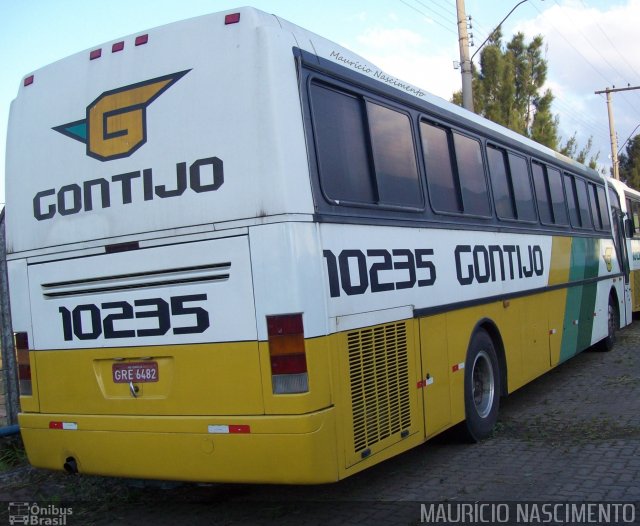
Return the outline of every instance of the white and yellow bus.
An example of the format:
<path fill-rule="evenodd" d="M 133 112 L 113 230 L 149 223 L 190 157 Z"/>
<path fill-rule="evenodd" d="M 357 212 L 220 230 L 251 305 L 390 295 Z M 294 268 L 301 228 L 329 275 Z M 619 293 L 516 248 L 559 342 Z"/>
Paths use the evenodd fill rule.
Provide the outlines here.
<path fill-rule="evenodd" d="M 629 306 L 630 310 L 635 313 L 640 311 L 640 192 L 615 179 L 610 179 L 609 183 L 613 190 L 616 194 L 622 214 L 626 220 L 620 230 L 624 232 L 625 242 L 623 249 L 625 257 L 623 263 L 626 261 L 629 286 L 629 293 L 631 300 Z M 615 202 L 615 197 L 611 196 L 611 201 Z"/>
<path fill-rule="evenodd" d="M 26 76 L 11 107 L 7 154 L 7 244 L 12 310 L 21 392 L 20 427 L 30 462 L 39 467 L 119 476 L 225 482 L 321 483 L 339 480 L 411 448 L 461 421 L 473 439 L 488 437 L 496 421 L 500 398 L 592 345 L 612 346 L 616 329 L 628 323 L 624 278 L 612 225 L 606 181 L 593 171 L 531 141 L 390 76 L 349 51 L 277 17 L 247 8 L 167 25 L 86 50 Z"/>

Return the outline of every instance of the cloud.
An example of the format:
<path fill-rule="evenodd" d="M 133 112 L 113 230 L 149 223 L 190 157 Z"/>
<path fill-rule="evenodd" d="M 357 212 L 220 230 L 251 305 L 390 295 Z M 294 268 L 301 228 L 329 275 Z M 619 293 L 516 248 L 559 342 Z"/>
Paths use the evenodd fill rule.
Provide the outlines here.
<path fill-rule="evenodd" d="M 541 12 L 539 16 L 516 26 L 515 30 L 524 32 L 528 39 L 538 34 L 543 34 L 547 47 L 547 57 L 549 69 L 548 83 L 557 99 L 553 108 L 560 116 L 561 133 L 565 139 L 576 132 L 579 144 L 584 144 L 590 135 L 594 137 L 594 151 L 600 151 L 600 162 L 607 163 L 610 150 L 607 111 L 604 95 L 597 95 L 593 92 L 614 86 L 640 85 L 640 54 L 633 52 L 636 47 L 637 24 L 640 19 L 640 0 L 629 0 L 623 4 L 609 5 L 603 9 L 588 6 L 584 0 L 567 0 L 560 1 Z M 618 136 L 623 141 L 640 120 L 640 90 L 613 94 L 615 122 Z"/>
<path fill-rule="evenodd" d="M 388 74 L 408 82 L 431 93 L 448 100 L 454 91 L 460 89 L 460 72 L 453 69 L 453 60 L 457 55 L 457 49 L 454 45 L 450 50 L 434 54 L 426 38 L 420 34 L 403 28 L 388 29 L 378 28 L 370 28 L 355 37 L 353 42 L 345 45 L 369 60 Z"/>

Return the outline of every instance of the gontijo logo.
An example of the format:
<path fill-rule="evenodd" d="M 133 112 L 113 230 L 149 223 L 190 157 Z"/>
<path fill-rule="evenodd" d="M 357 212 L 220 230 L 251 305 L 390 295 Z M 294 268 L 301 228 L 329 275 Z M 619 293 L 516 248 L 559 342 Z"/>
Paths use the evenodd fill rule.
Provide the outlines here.
<path fill-rule="evenodd" d="M 191 70 L 179 72 L 104 92 L 86 108 L 86 118 L 52 128 L 68 137 L 86 144 L 86 155 L 102 161 L 106 161 L 126 157 L 130 155 L 147 141 L 146 114 L 147 107 L 163 93 Z"/>

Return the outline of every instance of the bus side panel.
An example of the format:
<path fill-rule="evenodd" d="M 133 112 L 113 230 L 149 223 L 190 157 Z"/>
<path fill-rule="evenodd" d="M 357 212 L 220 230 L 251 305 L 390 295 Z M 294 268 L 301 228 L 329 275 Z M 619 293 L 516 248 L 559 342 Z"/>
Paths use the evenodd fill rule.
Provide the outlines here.
<path fill-rule="evenodd" d="M 597 284 L 584 282 L 598 277 L 600 254 L 600 240 L 591 238 L 572 238 L 571 255 L 571 267 L 569 273 L 569 282 L 577 284 L 568 287 L 562 343 L 559 362 L 563 362 L 591 345 L 593 324 L 596 301 Z"/>
<path fill-rule="evenodd" d="M 345 465 L 347 469 L 380 454 L 384 459 L 388 449 L 393 446 L 408 449 L 424 440 L 424 435 L 417 383 L 420 373 L 417 362 L 415 329 L 419 326 L 410 319 L 339 333 L 337 345 L 340 389 L 336 402 L 340 412 L 341 424 L 345 430 L 343 434 L 345 458 Z"/>
<path fill-rule="evenodd" d="M 443 314 L 419 319 L 421 345 L 422 377 L 424 388 L 423 392 L 425 427 L 426 438 L 432 436 L 446 428 L 451 424 L 451 397 L 450 388 L 451 376 L 449 362 L 447 316 Z"/>

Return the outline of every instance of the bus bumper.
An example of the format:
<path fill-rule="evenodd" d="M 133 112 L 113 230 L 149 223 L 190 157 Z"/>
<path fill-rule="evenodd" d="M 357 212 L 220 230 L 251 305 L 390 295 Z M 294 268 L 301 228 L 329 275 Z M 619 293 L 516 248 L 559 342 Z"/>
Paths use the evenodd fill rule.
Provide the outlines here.
<path fill-rule="evenodd" d="M 336 436 L 335 409 L 331 408 L 303 415 L 280 416 L 168 417 L 73 415 L 20 413 L 19 422 L 29 461 L 36 467 L 61 470 L 70 457 L 74 459 L 80 473 L 120 477 L 208 482 L 280 483 L 314 484 L 338 481 L 339 475 Z"/>

